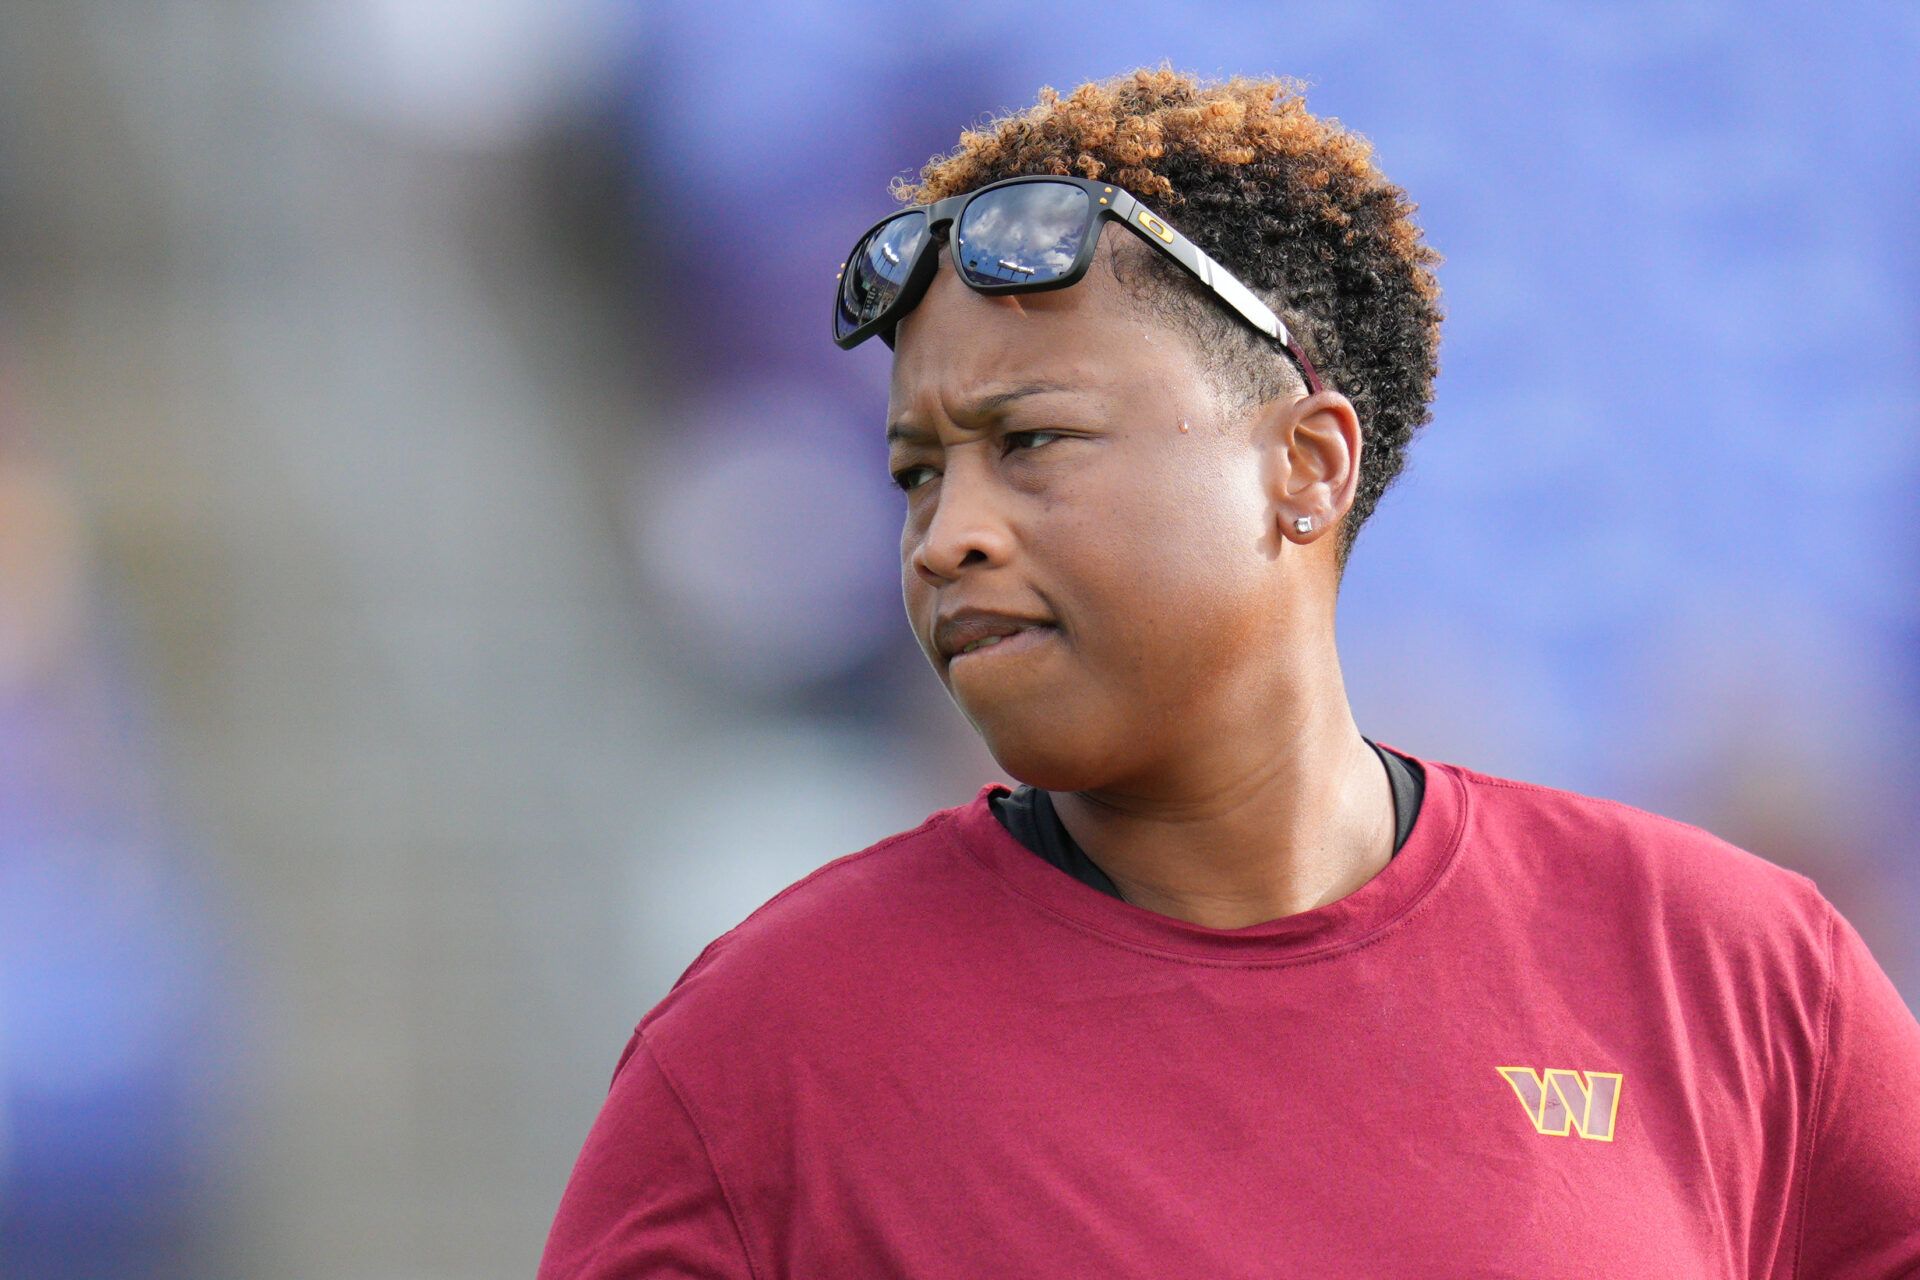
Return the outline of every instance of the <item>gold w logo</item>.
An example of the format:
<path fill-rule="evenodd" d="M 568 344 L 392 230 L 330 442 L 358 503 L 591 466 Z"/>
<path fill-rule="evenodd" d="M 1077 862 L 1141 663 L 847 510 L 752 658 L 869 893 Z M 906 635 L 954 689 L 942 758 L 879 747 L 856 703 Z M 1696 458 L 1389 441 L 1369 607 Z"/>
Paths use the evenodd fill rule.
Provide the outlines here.
<path fill-rule="evenodd" d="M 1496 1069 L 1517 1095 L 1538 1133 L 1563 1137 L 1576 1130 L 1582 1138 L 1612 1142 L 1623 1085 L 1623 1074 L 1592 1071 L 1583 1073 L 1565 1069 L 1546 1069 L 1544 1076 L 1527 1067 L 1501 1066 Z"/>

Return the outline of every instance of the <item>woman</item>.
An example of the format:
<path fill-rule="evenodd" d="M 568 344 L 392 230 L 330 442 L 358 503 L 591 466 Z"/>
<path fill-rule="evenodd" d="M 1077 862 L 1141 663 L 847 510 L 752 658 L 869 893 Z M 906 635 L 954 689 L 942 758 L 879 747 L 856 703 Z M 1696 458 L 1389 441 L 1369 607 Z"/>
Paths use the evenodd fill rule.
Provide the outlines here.
<path fill-rule="evenodd" d="M 905 611 L 930 664 L 1018 788 L 1000 786 L 801 879 L 709 946 L 635 1031 L 564 1195 L 540 1273 L 544 1280 L 631 1276 L 1896 1276 L 1920 1263 L 1920 1029 L 1856 933 L 1809 881 L 1687 825 L 1622 805 L 1411 756 L 1363 737 L 1348 707 L 1335 642 L 1335 600 L 1349 549 L 1428 414 L 1439 322 L 1432 253 L 1361 139 L 1311 115 L 1286 82 L 1199 83 L 1162 69 L 1086 86 L 964 135 L 855 246 L 836 286 L 835 340 L 849 347 L 877 334 L 893 347 L 887 464 L 906 498 L 901 554 Z"/>

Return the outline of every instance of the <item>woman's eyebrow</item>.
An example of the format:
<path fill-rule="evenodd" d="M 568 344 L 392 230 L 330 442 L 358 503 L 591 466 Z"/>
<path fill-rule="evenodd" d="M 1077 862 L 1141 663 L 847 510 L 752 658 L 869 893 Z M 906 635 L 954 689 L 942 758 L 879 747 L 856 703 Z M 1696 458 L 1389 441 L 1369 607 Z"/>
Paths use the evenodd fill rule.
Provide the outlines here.
<path fill-rule="evenodd" d="M 960 416 L 972 418 L 982 418 L 1004 409 L 1009 403 L 1035 395 L 1081 391 L 1080 387 L 1064 383 L 1045 381 L 1038 381 L 988 393 L 976 399 L 965 407 Z M 935 439 L 934 433 L 907 422 L 897 420 L 888 424 L 886 438 L 889 445 L 898 440 L 916 444 Z"/>

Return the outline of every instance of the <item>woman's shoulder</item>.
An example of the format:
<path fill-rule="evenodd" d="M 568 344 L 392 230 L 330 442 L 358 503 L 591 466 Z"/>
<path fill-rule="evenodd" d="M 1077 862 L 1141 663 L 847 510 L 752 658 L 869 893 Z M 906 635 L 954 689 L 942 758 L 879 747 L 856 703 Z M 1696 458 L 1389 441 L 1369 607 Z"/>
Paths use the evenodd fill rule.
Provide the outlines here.
<path fill-rule="evenodd" d="M 964 805 L 931 812 L 921 823 L 827 862 L 782 889 L 730 929 L 711 940 L 639 1024 L 652 1041 L 728 1035 L 750 1030 L 759 1038 L 832 1019 L 837 1011 L 944 943 L 956 900 L 976 887 L 947 828 Z"/>
<path fill-rule="evenodd" d="M 1480 858 L 1545 900 L 1576 900 L 1588 918 L 1646 915 L 1667 930 L 1698 930 L 1723 946 L 1743 941 L 1786 948 L 1801 957 L 1823 948 L 1832 908 L 1812 878 L 1751 851 L 1702 826 L 1612 798 L 1446 764 L 1470 790 L 1470 835 Z"/>

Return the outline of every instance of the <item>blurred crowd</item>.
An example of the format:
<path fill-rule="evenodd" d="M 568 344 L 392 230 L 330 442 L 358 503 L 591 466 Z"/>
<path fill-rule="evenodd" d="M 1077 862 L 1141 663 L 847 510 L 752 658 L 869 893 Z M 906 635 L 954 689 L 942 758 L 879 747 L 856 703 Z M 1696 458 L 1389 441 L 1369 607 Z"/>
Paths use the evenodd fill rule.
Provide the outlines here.
<path fill-rule="evenodd" d="M 792 880 L 1002 778 L 914 646 L 899 600 L 899 497 L 884 472 L 885 347 L 840 352 L 827 338 L 832 273 L 852 238 L 891 206 L 886 183 L 1037 92 L 1165 59 L 1186 71 L 1299 76 L 1312 109 L 1358 129 L 1420 205 L 1449 311 L 1434 418 L 1356 548 L 1341 600 L 1341 649 L 1361 731 L 1417 755 L 1619 799 L 1696 823 L 1814 878 L 1920 1003 L 1920 876 L 1910 855 L 1920 807 L 1920 258 L 1913 205 L 1920 19 L 1904 6 L 1571 5 L 1239 4 L 1122 13 L 1107 5 L 821 5 L 570 0 L 179 0 L 147 6 L 32 0 L 0 8 L 0 1274 L 10 1279 L 530 1276 L 563 1183 L 631 1027 L 705 944 Z"/>

